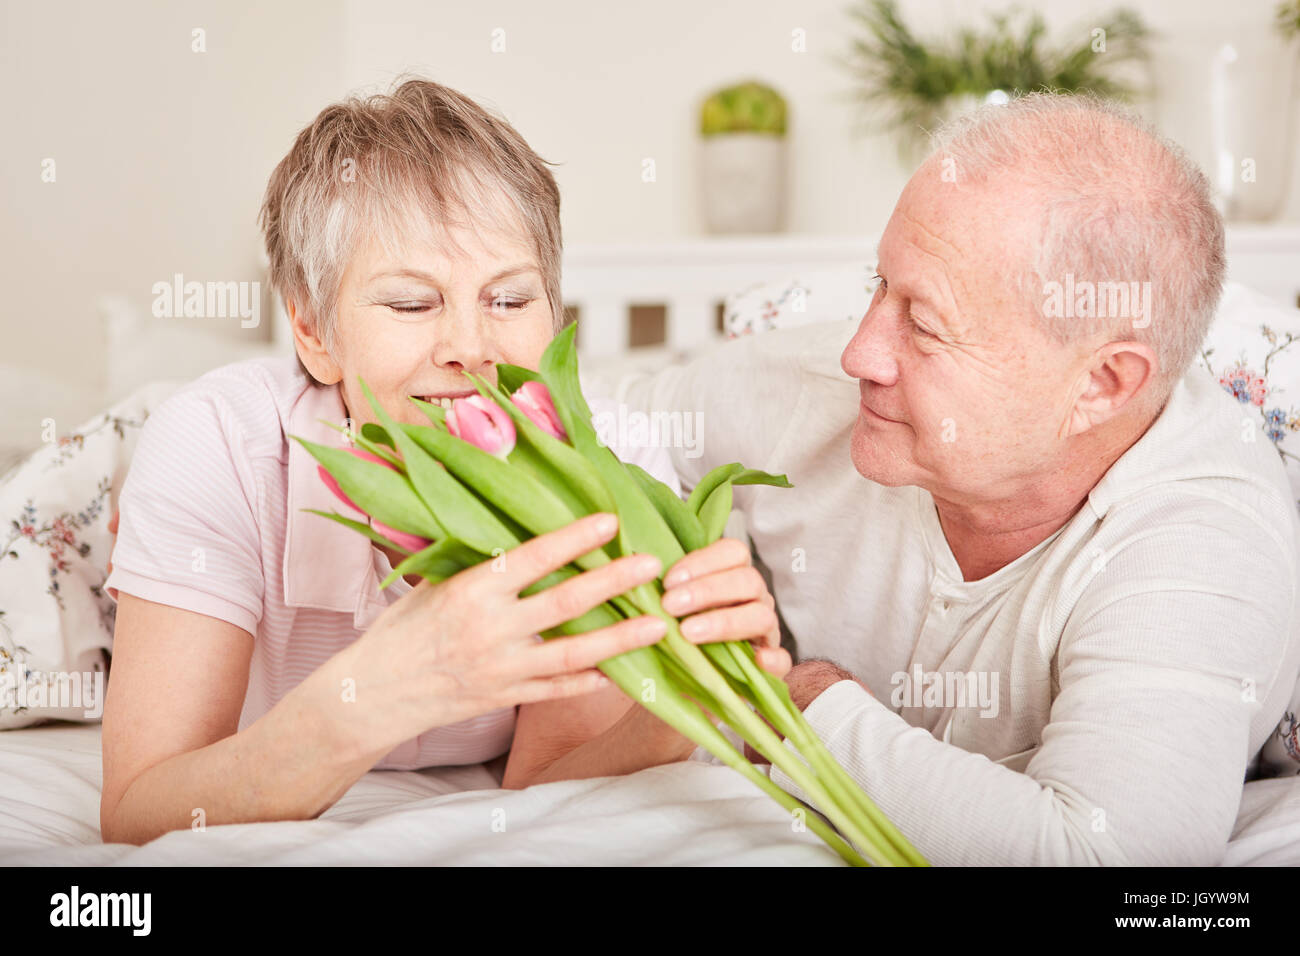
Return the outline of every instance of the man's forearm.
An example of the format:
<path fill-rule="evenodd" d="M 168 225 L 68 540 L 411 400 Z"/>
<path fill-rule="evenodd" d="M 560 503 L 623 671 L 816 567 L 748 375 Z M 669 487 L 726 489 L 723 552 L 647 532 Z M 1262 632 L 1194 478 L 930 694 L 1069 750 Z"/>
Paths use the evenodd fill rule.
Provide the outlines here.
<path fill-rule="evenodd" d="M 805 714 L 834 757 L 931 863 L 942 865 L 1214 865 L 1220 860 L 1238 801 L 1221 781 L 1240 778 L 1239 767 L 1216 769 L 1196 761 L 1156 772 L 1163 747 L 1125 728 L 1123 741 L 1095 740 L 1090 748 L 1053 746 L 1037 757 L 1034 777 L 935 738 L 929 731 L 909 724 L 882 703 L 859 691 L 857 684 L 841 680 L 826 690 Z M 771 780 L 798 798 L 808 798 L 780 769 L 772 769 Z M 1213 737 L 1212 723 L 1223 717 L 1210 712 L 1190 733 Z"/>

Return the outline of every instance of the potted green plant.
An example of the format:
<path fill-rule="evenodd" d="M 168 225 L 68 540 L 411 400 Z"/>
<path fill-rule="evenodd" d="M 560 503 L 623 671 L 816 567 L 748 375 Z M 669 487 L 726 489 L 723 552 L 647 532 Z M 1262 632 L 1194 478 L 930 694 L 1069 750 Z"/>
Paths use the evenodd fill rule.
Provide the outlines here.
<path fill-rule="evenodd" d="M 701 156 L 700 177 L 703 219 L 708 230 L 715 233 L 767 233 L 782 230 L 785 221 L 788 165 L 786 139 L 788 109 L 784 98 L 773 88 L 757 81 L 747 81 L 718 90 L 705 99 L 700 109 Z"/>
<path fill-rule="evenodd" d="M 963 27 L 947 40 L 923 40 L 904 22 L 895 0 L 865 0 L 850 12 L 859 30 L 841 64 L 855 80 L 854 98 L 864 107 L 865 127 L 897 131 L 902 157 L 914 161 L 925 144 L 927 133 L 953 114 L 982 102 L 1005 102 L 1011 95 L 1046 89 L 1062 92 L 1089 92 L 1106 97 L 1131 99 L 1143 90 L 1134 77 L 1143 77 L 1149 57 L 1147 28 L 1137 13 L 1121 9 L 1067 33 L 1076 39 L 1060 47 L 1048 44 L 1046 23 L 1038 12 L 990 13 L 987 29 Z"/>
<path fill-rule="evenodd" d="M 1288 41 L 1300 34 L 1300 0 L 1284 0 L 1276 7 L 1276 27 Z"/>

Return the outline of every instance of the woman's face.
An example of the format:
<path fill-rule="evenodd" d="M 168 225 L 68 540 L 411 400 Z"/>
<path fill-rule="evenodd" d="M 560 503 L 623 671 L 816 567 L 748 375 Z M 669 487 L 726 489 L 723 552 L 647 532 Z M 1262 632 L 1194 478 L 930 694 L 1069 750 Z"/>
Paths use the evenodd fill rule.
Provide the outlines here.
<path fill-rule="evenodd" d="M 553 334 L 553 315 L 536 257 L 524 234 L 448 227 L 449 243 L 408 243 L 400 255 L 389 255 L 377 241 L 358 249 L 342 276 L 337 306 L 336 353 L 332 358 L 314 342 L 315 365 L 303 356 L 304 364 L 326 385 L 341 381 L 343 400 L 356 432 L 367 422 L 378 421 L 357 380 L 361 377 L 387 412 L 401 423 L 428 424 L 428 418 L 409 399 L 411 395 L 431 400 L 477 394 L 464 372 L 472 372 L 496 383 L 495 363 L 504 362 L 535 369 Z"/>

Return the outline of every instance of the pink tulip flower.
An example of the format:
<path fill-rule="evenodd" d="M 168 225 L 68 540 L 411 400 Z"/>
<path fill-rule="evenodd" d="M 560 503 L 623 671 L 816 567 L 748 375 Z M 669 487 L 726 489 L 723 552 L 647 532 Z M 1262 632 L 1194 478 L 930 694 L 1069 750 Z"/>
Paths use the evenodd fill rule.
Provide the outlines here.
<path fill-rule="evenodd" d="M 560 419 L 546 385 L 539 381 L 527 381 L 512 394 L 511 399 L 522 414 L 541 429 L 561 441 L 568 441 L 568 436 Z"/>
<path fill-rule="evenodd" d="M 424 549 L 432 542 L 428 539 L 391 528 L 367 515 L 374 530 L 396 544 L 408 551 L 414 552 Z M 345 504 L 355 511 L 365 515 L 365 511 L 349 498 L 342 490 L 337 481 L 324 467 L 318 465 L 318 472 L 326 486 Z M 391 462 L 364 449 L 350 447 L 345 450 L 364 460 L 376 462 L 396 471 Z"/>
<path fill-rule="evenodd" d="M 423 550 L 431 544 L 431 540 L 420 536 L 396 530 L 372 518 L 371 525 L 374 530 L 402 548 L 413 553 Z"/>
<path fill-rule="evenodd" d="M 467 397 L 455 399 L 445 417 L 446 423 L 451 434 L 494 456 L 505 459 L 516 445 L 516 430 L 510 417 L 500 406 L 480 394 Z"/>
<path fill-rule="evenodd" d="M 318 472 L 322 480 L 331 491 L 344 503 L 354 510 L 362 514 L 366 514 L 365 510 L 360 507 L 343 492 L 336 479 L 327 471 L 323 465 L 318 465 Z M 356 456 L 365 460 L 379 463 L 391 469 L 396 470 L 388 460 L 363 449 L 352 447 L 343 449 Z"/>

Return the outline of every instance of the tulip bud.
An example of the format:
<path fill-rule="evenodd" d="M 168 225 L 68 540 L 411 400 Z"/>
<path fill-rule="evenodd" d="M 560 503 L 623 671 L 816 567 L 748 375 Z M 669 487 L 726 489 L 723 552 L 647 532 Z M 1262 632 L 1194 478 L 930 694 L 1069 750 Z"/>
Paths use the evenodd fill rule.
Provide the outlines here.
<path fill-rule="evenodd" d="M 409 552 L 415 553 L 424 549 L 432 543 L 430 539 L 396 530 L 372 518 L 371 525 L 374 530 Z"/>
<path fill-rule="evenodd" d="M 527 381 L 511 395 L 511 399 L 523 415 L 545 432 L 562 441 L 568 441 L 568 436 L 556 410 L 548 388 L 542 381 Z"/>
<path fill-rule="evenodd" d="M 480 394 L 464 398 L 454 399 L 444 419 L 451 434 L 494 456 L 505 459 L 516 445 L 516 430 L 510 417 L 500 406 Z"/>
<path fill-rule="evenodd" d="M 323 465 L 318 465 L 318 472 L 322 480 L 326 485 L 341 501 L 354 510 L 362 514 L 367 513 L 357 505 L 343 492 L 336 479 L 327 471 Z M 396 470 L 390 462 L 366 450 L 353 447 L 349 447 L 344 450 L 362 459 L 379 463 L 391 469 Z"/>
<path fill-rule="evenodd" d="M 379 533 L 409 552 L 416 552 L 422 550 L 432 542 L 428 539 L 394 529 L 370 517 L 371 526 Z M 318 472 L 323 482 L 348 507 L 364 515 L 365 511 L 354 503 L 342 490 L 336 479 L 322 466 L 318 466 Z M 362 459 L 379 463 L 392 470 L 397 470 L 390 461 L 363 449 L 350 447 L 345 450 Z"/>

